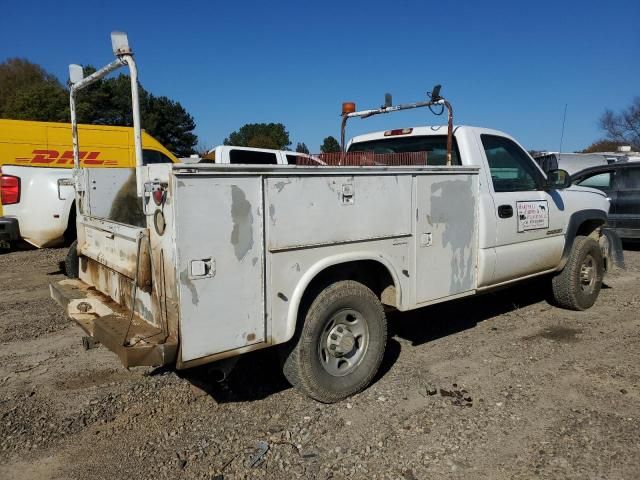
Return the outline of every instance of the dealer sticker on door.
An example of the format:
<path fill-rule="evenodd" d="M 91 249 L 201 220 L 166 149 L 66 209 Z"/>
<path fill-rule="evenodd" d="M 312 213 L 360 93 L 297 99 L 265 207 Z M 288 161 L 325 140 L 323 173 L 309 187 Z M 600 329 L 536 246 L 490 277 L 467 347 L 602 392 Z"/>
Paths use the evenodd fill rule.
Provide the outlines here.
<path fill-rule="evenodd" d="M 549 219 L 548 204 L 546 200 L 537 200 L 531 201 L 516 202 L 518 219 L 518 232 L 523 232 L 531 230 L 545 229 L 549 229 Z"/>

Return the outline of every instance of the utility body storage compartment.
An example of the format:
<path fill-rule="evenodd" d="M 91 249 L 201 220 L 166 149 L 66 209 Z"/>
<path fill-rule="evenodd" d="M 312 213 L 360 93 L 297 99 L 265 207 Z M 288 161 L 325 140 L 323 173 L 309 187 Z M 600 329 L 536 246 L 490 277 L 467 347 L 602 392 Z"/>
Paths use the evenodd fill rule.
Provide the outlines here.
<path fill-rule="evenodd" d="M 476 168 L 457 167 L 389 168 L 268 167 L 240 168 L 178 166 L 173 169 L 171 186 L 174 211 L 173 227 L 175 231 L 181 346 L 179 364 L 199 363 L 264 346 L 287 342 L 293 334 L 298 300 L 308 280 L 320 266 L 367 259 L 386 265 L 392 277 L 404 286 L 400 308 L 474 290 L 476 251 L 475 232 L 478 179 Z M 454 281 L 441 282 L 450 275 Z M 432 265 L 429 273 L 423 265 Z"/>
<path fill-rule="evenodd" d="M 156 205 L 151 195 L 145 197 L 143 217 L 148 223 L 148 228 L 120 223 L 108 218 L 82 217 L 78 224 L 79 284 L 67 284 L 55 294 L 76 300 L 92 291 L 94 301 L 114 302 L 121 308 L 109 310 L 110 322 L 147 324 L 156 346 L 164 350 L 160 337 L 179 346 L 174 357 L 167 354 L 148 356 L 146 360 L 175 362 L 179 369 L 286 342 L 294 335 L 301 298 L 314 277 L 327 267 L 350 262 L 374 262 L 386 270 L 390 282 L 387 303 L 404 310 L 453 296 L 474 293 L 476 277 L 478 167 L 323 167 L 180 165 L 156 165 L 143 168 L 147 184 L 165 184 L 160 205 Z M 128 179 L 126 172 L 93 170 L 86 177 L 85 203 L 92 211 L 107 212 L 106 206 L 121 203 Z M 153 344 L 133 328 L 116 328 L 118 338 L 104 343 L 119 343 L 125 351 L 128 345 Z M 69 311 L 70 316 L 82 318 L 81 323 L 88 332 L 87 312 Z M 119 190 L 110 185 L 116 177 L 123 184 Z M 101 318 L 96 308 L 88 317 Z M 140 357 L 133 356 L 127 361 L 130 366 Z M 156 224 L 162 216 L 162 230 Z"/>

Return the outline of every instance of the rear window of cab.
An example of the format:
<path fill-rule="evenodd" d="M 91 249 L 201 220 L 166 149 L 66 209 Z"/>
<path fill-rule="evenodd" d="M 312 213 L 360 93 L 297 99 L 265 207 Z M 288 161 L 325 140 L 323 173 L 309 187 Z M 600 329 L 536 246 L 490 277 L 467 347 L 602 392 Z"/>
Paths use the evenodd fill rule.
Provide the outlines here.
<path fill-rule="evenodd" d="M 145 165 L 167 163 L 173 163 L 171 159 L 168 156 L 161 152 L 154 150 L 145 149 L 143 152 L 143 164 Z"/>
<path fill-rule="evenodd" d="M 398 153 L 427 152 L 427 165 L 446 165 L 447 141 L 447 135 L 415 135 L 411 136 L 383 138 L 367 141 L 352 143 L 348 150 L 350 152 L 370 152 L 379 154 Z M 455 137 L 453 138 L 452 165 L 461 165 L 458 146 Z"/>

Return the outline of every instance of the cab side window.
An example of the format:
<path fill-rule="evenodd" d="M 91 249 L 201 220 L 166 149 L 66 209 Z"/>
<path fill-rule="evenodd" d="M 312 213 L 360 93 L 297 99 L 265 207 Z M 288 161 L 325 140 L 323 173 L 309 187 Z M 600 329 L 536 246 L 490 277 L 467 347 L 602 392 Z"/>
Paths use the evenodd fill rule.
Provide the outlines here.
<path fill-rule="evenodd" d="M 143 164 L 145 165 L 165 163 L 172 163 L 172 161 L 169 157 L 158 151 L 145 149 L 143 152 Z"/>
<path fill-rule="evenodd" d="M 578 185 L 587 187 L 596 188 L 602 190 L 610 190 L 613 186 L 614 172 L 605 172 L 592 175 L 578 182 Z"/>
<path fill-rule="evenodd" d="M 495 192 L 512 192 L 538 190 L 543 183 L 544 178 L 526 153 L 514 142 L 508 138 L 491 135 L 481 135 L 481 139 L 487 158 Z"/>

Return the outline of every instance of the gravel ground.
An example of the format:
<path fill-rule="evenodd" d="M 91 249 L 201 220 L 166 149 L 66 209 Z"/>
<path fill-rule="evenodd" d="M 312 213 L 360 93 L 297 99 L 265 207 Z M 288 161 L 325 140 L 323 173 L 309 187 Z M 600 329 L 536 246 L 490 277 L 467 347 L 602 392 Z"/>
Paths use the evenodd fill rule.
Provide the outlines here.
<path fill-rule="evenodd" d="M 474 299 L 389 316 L 392 335 L 383 368 L 374 384 L 361 394 L 335 405 L 323 405 L 304 397 L 288 386 L 280 373 L 274 352 L 266 351 L 244 356 L 227 382 L 217 385 L 206 368 L 182 372 L 166 369 L 122 369 L 115 356 L 102 347 L 84 351 L 80 331 L 48 297 L 48 283 L 63 278 L 59 266 L 64 250 L 21 251 L 0 255 L 0 477 L 21 479 L 152 478 L 252 479 L 259 478 L 377 479 L 476 478 L 507 479 L 521 478 L 640 479 L 640 250 L 626 251 L 627 270 L 611 273 L 596 305 L 587 312 L 570 312 L 551 307 L 546 301 L 546 283 L 538 281 Z"/>

